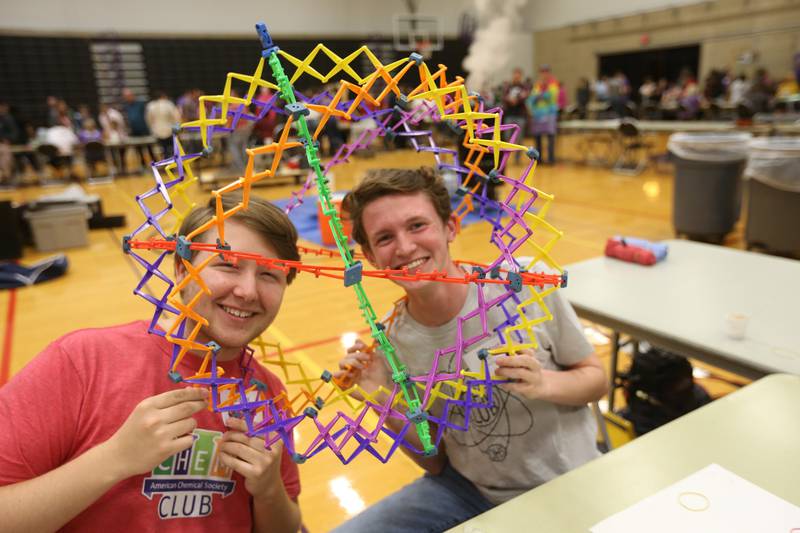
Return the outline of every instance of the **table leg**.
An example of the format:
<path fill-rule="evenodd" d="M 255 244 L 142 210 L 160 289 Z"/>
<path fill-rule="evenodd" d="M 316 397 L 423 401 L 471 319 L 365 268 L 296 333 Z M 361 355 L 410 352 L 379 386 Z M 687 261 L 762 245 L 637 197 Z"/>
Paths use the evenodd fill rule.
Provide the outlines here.
<path fill-rule="evenodd" d="M 615 396 L 615 391 L 617 383 L 617 368 L 620 345 L 620 332 L 614 331 L 612 335 L 611 344 L 611 354 L 609 378 L 608 409 L 610 412 L 614 412 Z"/>

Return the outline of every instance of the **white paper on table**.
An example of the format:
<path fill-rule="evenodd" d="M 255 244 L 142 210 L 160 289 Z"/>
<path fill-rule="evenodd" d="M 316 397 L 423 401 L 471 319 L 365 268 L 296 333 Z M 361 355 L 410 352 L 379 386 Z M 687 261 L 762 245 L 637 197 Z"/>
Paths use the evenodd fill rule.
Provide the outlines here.
<path fill-rule="evenodd" d="M 800 533 L 800 508 L 772 494 L 716 464 L 712 464 L 620 512 L 600 522 L 590 529 L 591 533 L 707 533 L 711 532 L 740 533 Z M 683 504 L 696 509 L 690 511 Z"/>

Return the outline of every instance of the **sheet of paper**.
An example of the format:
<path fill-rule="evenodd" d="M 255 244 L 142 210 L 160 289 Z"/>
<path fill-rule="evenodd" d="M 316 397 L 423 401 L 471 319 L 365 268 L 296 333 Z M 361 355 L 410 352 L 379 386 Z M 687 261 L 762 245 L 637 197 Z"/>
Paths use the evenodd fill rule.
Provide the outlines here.
<path fill-rule="evenodd" d="M 590 529 L 591 533 L 707 533 L 711 532 L 740 533 L 800 533 L 800 508 L 772 494 L 716 464 L 712 464 L 620 512 L 600 522 Z"/>

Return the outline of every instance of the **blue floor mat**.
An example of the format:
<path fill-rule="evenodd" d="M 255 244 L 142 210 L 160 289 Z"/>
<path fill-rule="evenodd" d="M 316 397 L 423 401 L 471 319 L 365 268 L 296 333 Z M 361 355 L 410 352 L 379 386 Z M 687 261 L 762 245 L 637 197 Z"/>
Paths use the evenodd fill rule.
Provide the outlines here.
<path fill-rule="evenodd" d="M 289 217 L 297 229 L 300 238 L 317 244 L 322 245 L 321 235 L 319 230 L 317 200 L 317 196 L 313 195 L 307 195 L 303 202 L 290 213 Z M 468 213 L 462 222 L 462 228 L 480 221 L 480 216 L 475 211 Z M 288 199 L 272 201 L 277 206 L 284 209 L 290 200 Z M 460 202 L 461 197 L 452 197 L 451 202 L 454 211 Z M 495 211 L 487 210 L 490 213 L 496 213 Z"/>

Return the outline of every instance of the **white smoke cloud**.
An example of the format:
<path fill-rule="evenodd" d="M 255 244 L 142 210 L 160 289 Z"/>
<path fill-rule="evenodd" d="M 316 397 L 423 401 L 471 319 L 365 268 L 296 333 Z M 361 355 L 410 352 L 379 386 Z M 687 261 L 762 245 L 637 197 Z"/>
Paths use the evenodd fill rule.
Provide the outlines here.
<path fill-rule="evenodd" d="M 474 0 L 475 13 L 477 18 L 477 27 L 467 55 L 463 62 L 463 68 L 468 72 L 467 85 L 471 90 L 482 91 L 490 85 L 494 84 L 498 75 L 507 72 L 513 55 L 513 33 L 519 30 L 522 20 L 522 11 L 529 0 Z"/>

